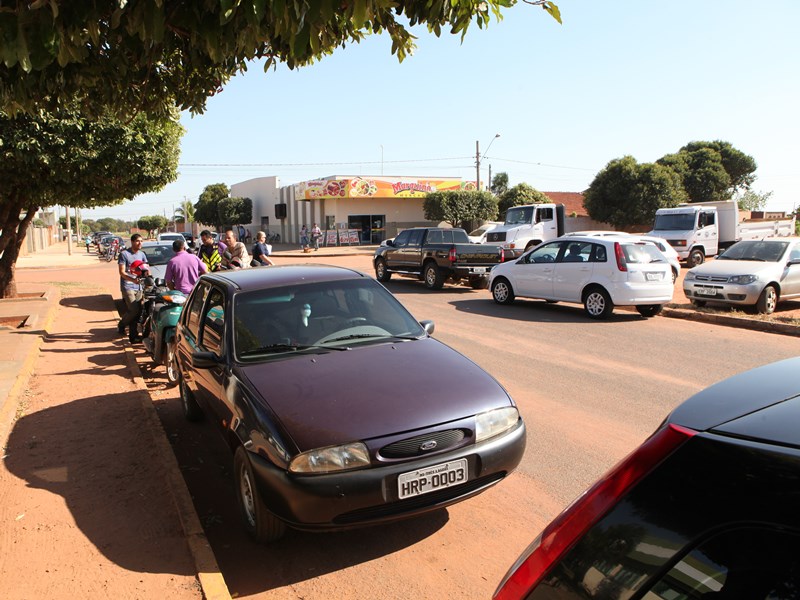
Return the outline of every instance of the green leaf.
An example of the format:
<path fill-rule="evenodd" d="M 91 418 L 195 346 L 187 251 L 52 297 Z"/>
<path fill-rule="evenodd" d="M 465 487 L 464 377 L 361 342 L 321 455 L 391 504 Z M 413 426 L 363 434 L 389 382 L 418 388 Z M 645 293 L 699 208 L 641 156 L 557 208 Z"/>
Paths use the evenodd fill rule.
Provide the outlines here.
<path fill-rule="evenodd" d="M 557 5 L 551 2 L 548 2 L 543 5 L 543 7 L 559 24 L 563 24 L 562 22 L 561 15 L 560 11 Z"/>
<path fill-rule="evenodd" d="M 220 6 L 221 10 L 220 12 L 219 21 L 220 25 L 225 25 L 232 19 L 234 12 L 235 0 L 220 0 Z"/>
<path fill-rule="evenodd" d="M 20 22 L 18 25 L 16 49 L 17 59 L 22 69 L 27 73 L 31 73 L 32 67 L 26 37 Z"/>
<path fill-rule="evenodd" d="M 353 8 L 353 21 L 356 27 L 361 28 L 366 20 L 367 10 L 367 0 L 355 0 Z"/>

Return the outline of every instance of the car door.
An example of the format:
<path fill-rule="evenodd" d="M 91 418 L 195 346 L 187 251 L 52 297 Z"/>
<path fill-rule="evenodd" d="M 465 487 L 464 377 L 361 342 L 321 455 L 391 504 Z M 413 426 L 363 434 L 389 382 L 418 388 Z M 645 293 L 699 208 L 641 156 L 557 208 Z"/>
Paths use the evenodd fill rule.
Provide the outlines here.
<path fill-rule="evenodd" d="M 200 323 L 204 304 L 210 289 L 210 284 L 199 280 L 189 297 L 182 313 L 176 333 L 177 348 L 176 350 L 180 373 L 184 383 L 195 396 L 201 407 L 206 408 L 206 399 L 200 396 L 196 383 L 195 372 L 191 364 L 191 356 L 198 346 Z"/>
<path fill-rule="evenodd" d="M 784 272 L 784 276 L 781 282 L 781 297 L 784 298 L 800 296 L 800 264 L 789 265 L 788 262 L 796 261 L 800 261 L 800 242 L 796 242 L 787 250 L 788 260 L 786 268 Z"/>
<path fill-rule="evenodd" d="M 209 368 L 195 369 L 195 375 L 198 392 L 205 400 L 205 404 L 213 414 L 218 425 L 224 428 L 230 421 L 233 412 L 228 405 L 225 392 L 229 370 L 228 363 L 230 353 L 226 343 L 226 315 L 229 311 L 225 291 L 216 286 L 211 286 L 202 310 L 200 321 L 198 350 L 212 353 L 220 359 L 215 366 Z"/>
<path fill-rule="evenodd" d="M 402 248 L 399 253 L 402 264 L 402 270 L 411 271 L 418 271 L 421 266 L 421 249 L 425 230 L 421 229 L 413 229 L 409 231 L 409 236 L 407 242 Z"/>
<path fill-rule="evenodd" d="M 544 244 L 520 257 L 515 264 L 512 273 L 512 285 L 516 295 L 540 298 L 551 298 L 553 294 L 553 276 L 557 258 L 565 242 L 558 241 Z"/>
<path fill-rule="evenodd" d="M 582 290 L 591 281 L 594 264 L 593 259 L 596 244 L 585 241 L 571 241 L 566 243 L 566 250 L 558 257 L 554 268 L 553 279 L 553 297 L 557 299 L 572 302 L 580 302 Z"/>
<path fill-rule="evenodd" d="M 404 230 L 395 237 L 391 246 L 387 246 L 387 250 L 382 255 L 388 267 L 393 270 L 399 269 L 402 264 L 402 250 L 407 244 L 412 230 Z"/>

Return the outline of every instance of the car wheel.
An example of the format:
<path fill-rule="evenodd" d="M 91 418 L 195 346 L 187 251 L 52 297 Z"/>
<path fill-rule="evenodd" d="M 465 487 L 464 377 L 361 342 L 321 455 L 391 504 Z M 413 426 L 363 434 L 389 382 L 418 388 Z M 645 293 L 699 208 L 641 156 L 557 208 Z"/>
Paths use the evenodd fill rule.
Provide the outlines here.
<path fill-rule="evenodd" d="M 376 279 L 381 282 L 386 282 L 390 280 L 391 276 L 391 272 L 388 271 L 385 260 L 381 259 L 377 259 L 375 265 Z"/>
<path fill-rule="evenodd" d="M 486 289 L 488 282 L 488 277 L 483 276 L 481 277 L 477 277 L 469 280 L 469 284 L 472 289 Z"/>
<path fill-rule="evenodd" d="M 587 314 L 594 319 L 605 319 L 613 312 L 613 304 L 609 295 L 606 290 L 600 287 L 594 287 L 587 292 L 584 299 L 584 307 Z"/>
<path fill-rule="evenodd" d="M 707 303 L 703 300 L 697 300 L 693 299 L 692 298 L 691 303 L 694 307 L 699 308 L 705 307 Z"/>
<path fill-rule="evenodd" d="M 755 306 L 758 313 L 767 314 L 772 314 L 775 310 L 778 299 L 778 293 L 774 285 L 767 285 L 762 292 Z"/>
<path fill-rule="evenodd" d="M 179 373 L 178 379 L 179 387 L 179 394 L 185 419 L 189 421 L 200 421 L 203 417 L 203 413 L 193 394 L 189 388 L 183 376 Z"/>
<path fill-rule="evenodd" d="M 282 537 L 285 531 L 285 524 L 269 512 L 262 500 L 255 484 L 255 480 L 247 450 L 243 446 L 239 446 L 235 452 L 234 461 L 235 484 L 237 501 L 244 526 L 247 532 L 255 542 L 262 543 L 274 541 Z"/>
<path fill-rule="evenodd" d="M 176 348 L 177 343 L 175 338 L 166 343 L 165 354 L 165 363 L 168 382 L 172 385 L 178 384 L 179 377 Z"/>
<path fill-rule="evenodd" d="M 509 304 L 513 303 L 515 296 L 513 290 L 509 281 L 504 278 L 498 278 L 493 282 L 491 290 L 494 301 L 499 304 Z"/>
<path fill-rule="evenodd" d="M 692 249 L 687 259 L 687 265 L 691 268 L 698 265 L 702 264 L 705 260 L 705 256 L 703 250 L 699 248 L 694 248 L 696 249 Z"/>
<path fill-rule="evenodd" d="M 673 269 L 672 272 L 672 280 L 673 286 L 676 282 L 678 277 L 678 273 L 677 271 Z"/>
<path fill-rule="evenodd" d="M 424 267 L 424 280 L 425 284 L 428 289 L 437 290 L 442 288 L 444 284 L 444 277 L 441 271 L 435 263 L 431 262 Z"/>
<path fill-rule="evenodd" d="M 656 316 L 661 312 L 663 305 L 654 304 L 656 305 L 641 305 L 635 306 L 640 315 L 646 318 Z"/>

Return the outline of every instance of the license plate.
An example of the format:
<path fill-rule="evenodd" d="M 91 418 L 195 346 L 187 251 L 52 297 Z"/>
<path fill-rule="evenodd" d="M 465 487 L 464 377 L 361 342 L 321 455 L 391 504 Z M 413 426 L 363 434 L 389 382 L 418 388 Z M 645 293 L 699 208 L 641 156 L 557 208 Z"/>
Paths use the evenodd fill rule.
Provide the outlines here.
<path fill-rule="evenodd" d="M 661 281 L 663 277 L 663 273 L 651 273 L 649 272 L 645 274 L 646 276 L 646 280 L 649 281 Z"/>
<path fill-rule="evenodd" d="M 696 288 L 695 289 L 695 293 L 699 295 L 714 296 L 718 295 L 717 294 L 717 290 L 712 288 L 706 288 L 698 287 Z"/>
<path fill-rule="evenodd" d="M 401 474 L 398 478 L 398 497 L 402 499 L 420 495 L 466 482 L 468 477 L 468 467 L 467 460 L 465 458 Z"/>
<path fill-rule="evenodd" d="M 485 274 L 486 272 L 486 268 L 481 267 L 477 267 L 472 270 L 474 274 Z"/>

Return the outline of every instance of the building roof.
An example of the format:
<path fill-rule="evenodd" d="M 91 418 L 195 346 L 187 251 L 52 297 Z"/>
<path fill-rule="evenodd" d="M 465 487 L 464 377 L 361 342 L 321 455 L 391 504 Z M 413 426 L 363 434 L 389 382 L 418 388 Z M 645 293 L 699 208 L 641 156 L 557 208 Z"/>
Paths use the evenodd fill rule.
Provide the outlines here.
<path fill-rule="evenodd" d="M 566 216 L 574 212 L 579 216 L 587 216 L 588 214 L 583 205 L 583 201 L 584 197 L 582 193 L 578 192 L 542 192 L 555 204 L 564 204 Z"/>

